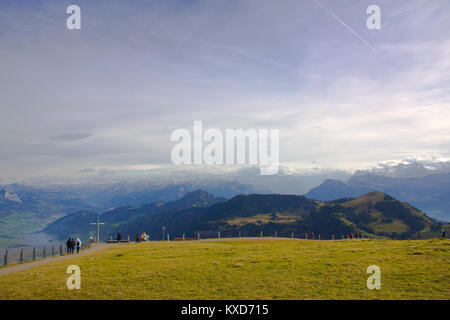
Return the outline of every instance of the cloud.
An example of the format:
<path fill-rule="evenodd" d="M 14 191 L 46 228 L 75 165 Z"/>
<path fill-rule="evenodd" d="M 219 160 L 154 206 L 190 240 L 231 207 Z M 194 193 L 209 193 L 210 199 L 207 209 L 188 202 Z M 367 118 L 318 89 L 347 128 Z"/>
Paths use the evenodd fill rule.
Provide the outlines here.
<path fill-rule="evenodd" d="M 52 138 L 50 139 L 61 141 L 69 141 L 80 140 L 88 138 L 92 136 L 91 134 L 85 133 L 74 133 L 70 134 L 62 134 L 50 137 Z"/>
<path fill-rule="evenodd" d="M 65 27 L 67 1 L 2 1 L 0 13 L 0 166 L 1 178 L 10 179 L 52 174 L 56 176 L 77 175 L 84 168 L 128 170 L 138 167 L 170 167 L 171 132 L 179 127 L 192 130 L 193 120 L 201 120 L 209 128 L 280 128 L 280 158 L 288 175 L 293 170 L 313 166 L 348 171 L 364 168 L 388 160 L 403 159 L 405 155 L 438 153 L 450 156 L 450 112 L 449 73 L 450 35 L 449 6 L 444 2 L 415 0 L 403 3 L 381 0 L 377 3 L 382 9 L 382 30 L 366 29 L 366 9 L 370 1 L 320 1 L 336 16 L 382 53 L 376 54 L 313 1 L 285 1 L 282 6 L 272 1 L 142 1 L 128 2 L 120 1 L 96 2 L 79 0 L 83 18 L 81 30 L 69 31 Z"/>

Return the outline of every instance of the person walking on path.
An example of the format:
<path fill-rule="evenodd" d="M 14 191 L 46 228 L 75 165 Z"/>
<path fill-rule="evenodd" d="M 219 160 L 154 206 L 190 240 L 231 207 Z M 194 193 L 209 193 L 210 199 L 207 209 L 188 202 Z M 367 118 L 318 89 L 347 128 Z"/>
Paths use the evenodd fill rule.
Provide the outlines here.
<path fill-rule="evenodd" d="M 79 253 L 81 246 L 81 242 L 79 238 L 77 238 L 76 243 L 77 254 L 79 254 Z"/>
<path fill-rule="evenodd" d="M 72 254 L 73 240 L 71 237 L 69 240 L 69 254 Z"/>
<path fill-rule="evenodd" d="M 349 234 L 349 239 L 352 239 L 353 237 L 353 235 L 351 231 Z"/>
<path fill-rule="evenodd" d="M 120 232 L 119 232 L 117 237 L 118 243 L 120 243 L 122 239 L 122 236 Z"/>
<path fill-rule="evenodd" d="M 446 229 L 442 229 L 441 234 L 442 232 L 442 238 L 446 238 L 447 229 L 446 231 Z"/>
<path fill-rule="evenodd" d="M 71 242 L 71 254 L 74 254 L 75 246 L 75 241 L 72 237 Z"/>
<path fill-rule="evenodd" d="M 140 236 L 138 232 L 136 235 L 135 243 L 139 243 L 140 241 Z"/>
<path fill-rule="evenodd" d="M 67 242 L 66 243 L 66 253 L 69 254 L 71 249 L 70 250 L 71 242 L 71 238 L 68 238 Z"/>

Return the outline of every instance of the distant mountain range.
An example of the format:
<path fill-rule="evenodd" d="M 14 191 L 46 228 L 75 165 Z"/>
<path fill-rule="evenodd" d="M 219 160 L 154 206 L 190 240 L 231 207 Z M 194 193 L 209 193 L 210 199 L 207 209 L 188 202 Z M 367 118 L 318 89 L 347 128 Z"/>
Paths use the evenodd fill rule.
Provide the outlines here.
<path fill-rule="evenodd" d="M 70 221 L 80 222 L 95 221 L 98 214 L 107 222 L 103 230 L 109 235 L 120 230 L 132 234 L 141 223 L 145 227 L 142 231 L 152 232 L 157 238 L 158 231 L 151 224 L 159 225 L 166 224 L 167 228 L 178 221 L 178 216 L 173 212 L 216 206 L 216 202 L 236 201 L 235 196 L 243 194 L 261 194 L 274 193 L 263 187 L 257 187 L 220 179 L 195 179 L 189 182 L 175 182 L 171 180 L 154 180 L 103 184 L 59 185 L 40 187 L 26 186 L 19 184 L 0 186 L 0 246 L 19 244 L 24 234 L 44 229 L 56 235 L 78 234 L 85 235 L 96 229 L 83 228 L 67 229 L 63 224 L 74 225 Z M 305 196 L 315 205 L 308 212 L 320 211 L 316 203 L 327 203 L 335 199 L 350 198 L 358 198 L 376 190 L 392 196 L 401 201 L 409 203 L 433 218 L 443 221 L 450 221 L 450 173 L 425 174 L 430 171 L 440 172 L 447 168 L 441 164 L 434 169 L 418 170 L 416 163 L 406 165 L 396 165 L 394 171 L 390 166 L 375 172 L 358 172 L 349 179 L 347 183 L 339 180 L 326 180 L 319 186 L 310 190 Z M 194 208 L 195 201 L 184 196 L 198 189 L 204 190 L 211 195 L 203 197 L 204 204 L 197 203 Z M 389 229 L 385 230 L 368 226 L 367 232 L 374 231 L 374 236 L 383 232 L 387 234 L 408 232 L 408 228 Z M 184 233 L 196 230 L 206 231 L 208 229 L 195 227 L 191 224 L 197 217 L 198 211 L 192 221 L 182 220 L 179 230 L 184 229 Z M 260 224 L 255 227 L 250 223 L 242 226 L 242 230 L 256 230 Z M 414 173 L 420 171 L 423 175 L 416 177 L 402 177 L 411 174 L 412 168 Z M 320 224 L 309 221 L 309 229 Z M 245 208 L 253 212 L 253 205 L 248 204 Z M 272 230 L 269 224 L 264 223 L 266 230 Z M 186 204 L 176 201 L 184 198 Z M 286 196 L 286 202 L 294 196 Z M 174 221 L 169 221 L 167 217 L 174 217 Z M 275 223 L 275 218 L 268 222 Z M 280 214 L 274 211 L 269 214 Z M 209 219 L 201 219 L 204 223 Z M 294 230 L 304 230 L 299 227 Z M 330 217 L 324 216 L 325 221 Z M 224 222 L 216 221 L 219 225 Z M 59 219 L 58 223 L 51 225 Z"/>
<path fill-rule="evenodd" d="M 184 233 L 189 237 L 195 237 L 198 232 L 203 237 L 207 236 L 214 237 L 220 231 L 223 236 L 237 236 L 238 232 L 243 236 L 258 236 L 262 230 L 265 235 L 290 236 L 291 233 L 303 237 L 305 233 L 313 233 L 327 240 L 333 235 L 339 238 L 353 230 L 372 237 L 383 237 L 403 239 L 438 236 L 441 226 L 417 209 L 406 203 L 401 202 L 384 193 L 372 192 L 355 199 L 343 199 L 326 202 L 308 199 L 302 196 L 269 194 L 245 194 L 236 196 L 229 200 L 219 199 L 204 191 L 199 190 L 188 194 L 180 200 L 172 202 L 158 202 L 137 207 L 124 207 L 108 211 L 99 216 L 101 221 L 106 223 L 103 227 L 103 237 L 115 236 L 120 231 L 124 237 L 129 235 L 133 238 L 137 232 L 147 232 L 152 239 L 161 239 L 163 226 L 170 235 L 180 237 Z M 89 233 L 94 233 L 95 227 L 88 225 L 98 217 L 93 213 L 79 212 L 59 219 L 43 230 L 63 238 L 71 236 L 85 236 Z"/>
<path fill-rule="evenodd" d="M 0 245 L 6 246 L 18 244 L 23 235 L 40 229 L 60 217 L 75 211 L 83 209 L 92 209 L 93 207 L 82 200 L 64 191 L 46 190 L 14 184 L 8 186 L 0 187 Z"/>
<path fill-rule="evenodd" d="M 267 192 L 268 189 L 221 179 L 201 179 L 178 183 L 167 181 L 129 182 L 122 182 L 114 184 L 98 185 L 89 185 L 69 186 L 63 187 L 84 201 L 98 208 L 103 208 L 107 209 L 130 205 L 132 206 L 161 201 L 171 201 L 179 199 L 188 193 L 196 190 L 201 189 L 220 197 L 229 198 L 242 193 L 256 193 Z M 99 212 L 105 211 L 103 210 L 96 210 Z"/>
<path fill-rule="evenodd" d="M 347 183 L 337 180 L 326 180 L 319 186 L 310 190 L 305 196 L 309 198 L 325 201 L 338 198 L 347 197 L 358 197 L 371 191 L 376 190 L 386 193 L 393 196 L 402 201 L 408 202 L 428 214 L 432 217 L 444 221 L 450 221 L 450 173 L 445 173 L 441 174 L 432 174 L 421 177 L 407 178 L 395 178 L 371 174 L 358 174 L 353 176 Z"/>
<path fill-rule="evenodd" d="M 86 219 L 90 219 L 94 215 L 116 207 L 131 206 L 139 206 L 146 203 L 159 202 L 167 202 L 179 199 L 188 193 L 201 188 L 215 194 L 219 197 L 231 197 L 238 194 L 265 191 L 265 189 L 252 187 L 234 182 L 219 180 L 201 180 L 203 181 L 189 182 L 176 184 L 169 181 L 161 181 L 145 183 L 120 183 L 100 185 L 58 185 L 42 187 L 27 186 L 19 184 L 12 184 L 0 187 L 0 245 L 6 246 L 19 244 L 24 234 L 40 230 L 56 220 L 69 214 L 82 211 Z"/>
<path fill-rule="evenodd" d="M 46 227 L 42 231 L 49 234 L 56 235 L 62 238 L 72 236 L 82 236 L 87 237 L 87 235 L 96 232 L 96 227 L 89 224 L 95 222 L 98 216 L 105 225 L 101 227 L 104 233 L 110 233 L 125 226 L 134 224 L 138 227 L 145 218 L 171 211 L 176 211 L 188 208 L 197 207 L 206 207 L 221 201 L 225 201 L 225 198 L 218 198 L 207 192 L 199 190 L 194 192 L 190 192 L 180 199 L 174 201 L 168 202 L 159 201 L 154 203 L 137 206 L 125 206 L 109 210 L 100 215 L 94 212 L 82 211 L 67 215 L 57 220 Z"/>

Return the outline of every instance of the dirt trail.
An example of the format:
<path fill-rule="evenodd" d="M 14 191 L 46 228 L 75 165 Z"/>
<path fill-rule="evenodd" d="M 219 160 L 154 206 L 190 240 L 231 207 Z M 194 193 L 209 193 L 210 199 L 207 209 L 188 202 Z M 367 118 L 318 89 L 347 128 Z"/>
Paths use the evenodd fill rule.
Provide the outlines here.
<path fill-rule="evenodd" d="M 16 264 L 2 268 L 0 268 L 0 276 L 2 276 L 21 271 L 33 268 L 38 266 L 63 260 L 71 258 L 75 258 L 79 256 L 82 256 L 86 254 L 98 251 L 114 246 L 114 244 L 102 243 L 93 243 L 90 248 L 83 250 L 78 254 L 72 254 L 55 257 L 48 258 L 31 262 L 19 264 Z"/>

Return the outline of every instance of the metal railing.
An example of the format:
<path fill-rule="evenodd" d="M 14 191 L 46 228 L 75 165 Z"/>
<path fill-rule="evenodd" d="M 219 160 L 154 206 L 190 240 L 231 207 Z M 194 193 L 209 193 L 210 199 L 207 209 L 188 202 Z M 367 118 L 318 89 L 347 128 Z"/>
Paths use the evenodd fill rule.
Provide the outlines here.
<path fill-rule="evenodd" d="M 50 245 L 46 246 L 32 246 L 12 248 L 4 249 L 0 249 L 0 257 L 3 257 L 2 261 L 0 261 L 0 266 L 4 266 L 12 264 L 22 263 L 32 261 L 44 259 L 51 257 L 60 256 L 64 255 L 69 254 L 66 244 L 60 243 Z M 85 250 L 91 246 L 91 241 L 83 241 L 80 249 Z M 74 253 L 76 255 L 76 247 Z"/>
<path fill-rule="evenodd" d="M 276 231 L 272 232 L 262 231 L 256 232 L 233 231 L 225 230 L 223 231 L 215 231 L 183 233 L 181 234 L 178 233 L 172 234 L 166 231 L 163 239 L 159 239 L 163 241 L 187 241 L 211 239 L 234 238 L 283 238 L 311 240 L 332 240 L 355 239 L 368 239 L 369 237 L 364 234 L 359 234 L 350 236 L 349 234 L 327 234 L 324 236 L 320 234 L 285 232 L 281 233 Z M 158 240 L 153 238 L 150 240 Z"/>

